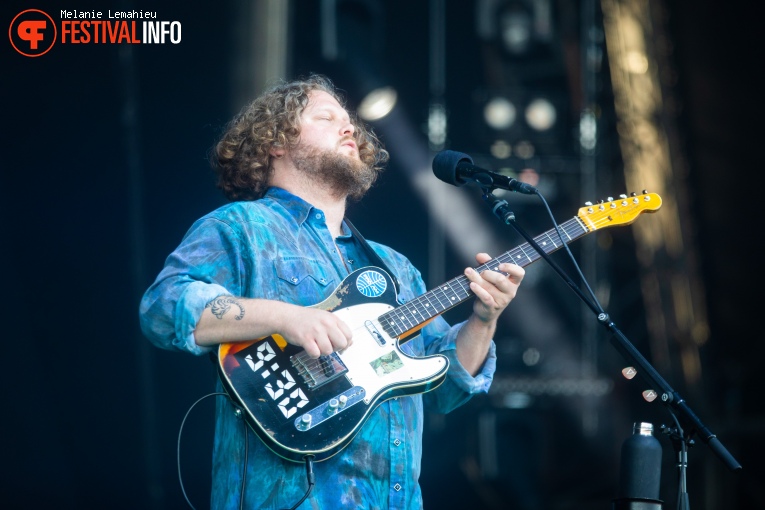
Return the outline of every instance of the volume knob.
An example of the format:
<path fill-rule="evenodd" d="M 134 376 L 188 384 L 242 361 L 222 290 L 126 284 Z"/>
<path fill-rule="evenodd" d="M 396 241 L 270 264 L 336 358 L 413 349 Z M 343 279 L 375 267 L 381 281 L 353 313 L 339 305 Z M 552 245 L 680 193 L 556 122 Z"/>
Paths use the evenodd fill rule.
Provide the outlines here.
<path fill-rule="evenodd" d="M 298 427 L 302 430 L 306 430 L 311 427 L 312 417 L 310 414 L 304 414 L 301 418 L 299 422 Z"/>

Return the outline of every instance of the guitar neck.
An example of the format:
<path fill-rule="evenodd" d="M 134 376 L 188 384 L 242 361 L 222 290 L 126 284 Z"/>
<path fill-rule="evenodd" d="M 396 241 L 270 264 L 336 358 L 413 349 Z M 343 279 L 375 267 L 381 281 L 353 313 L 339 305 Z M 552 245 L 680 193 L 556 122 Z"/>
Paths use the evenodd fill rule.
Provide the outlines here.
<path fill-rule="evenodd" d="M 469 281 L 466 276 L 461 275 L 382 315 L 378 319 L 386 333 L 392 337 L 398 337 L 407 332 L 419 329 L 424 323 L 469 299 L 474 295 L 469 286 Z M 565 239 L 560 238 L 556 229 L 551 229 L 533 239 L 547 254 L 553 252 L 590 232 L 579 218 L 575 217 L 558 226 Z M 524 243 L 475 268 L 479 273 L 487 269 L 497 271 L 500 263 L 510 262 L 522 267 L 526 267 L 542 257 L 529 243 Z"/>

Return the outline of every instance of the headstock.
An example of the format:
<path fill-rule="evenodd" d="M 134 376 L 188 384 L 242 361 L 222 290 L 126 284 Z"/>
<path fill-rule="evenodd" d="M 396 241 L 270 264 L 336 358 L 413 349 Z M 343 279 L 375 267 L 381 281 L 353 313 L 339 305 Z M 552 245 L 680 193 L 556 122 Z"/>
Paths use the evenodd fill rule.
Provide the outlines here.
<path fill-rule="evenodd" d="M 580 208 L 577 215 L 591 231 L 614 226 L 626 225 L 635 221 L 639 215 L 645 212 L 650 213 L 658 211 L 662 204 L 662 198 L 657 194 L 644 191 L 640 194 L 632 192 L 630 196 L 622 195 L 617 199 L 609 197 L 607 201 L 602 201 L 596 205 L 588 202 L 586 207 Z"/>

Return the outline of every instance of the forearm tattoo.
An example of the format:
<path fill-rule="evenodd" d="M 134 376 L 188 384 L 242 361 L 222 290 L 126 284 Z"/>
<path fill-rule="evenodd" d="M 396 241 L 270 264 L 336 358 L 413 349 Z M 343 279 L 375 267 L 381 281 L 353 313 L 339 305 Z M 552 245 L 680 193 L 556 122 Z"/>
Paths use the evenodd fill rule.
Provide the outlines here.
<path fill-rule="evenodd" d="M 235 320 L 241 320 L 244 316 L 245 312 L 244 308 L 235 297 L 227 296 L 220 296 L 207 303 L 206 308 L 211 308 L 211 313 L 221 320 L 225 314 L 231 309 L 231 304 L 239 308 L 239 313 L 235 318 Z"/>

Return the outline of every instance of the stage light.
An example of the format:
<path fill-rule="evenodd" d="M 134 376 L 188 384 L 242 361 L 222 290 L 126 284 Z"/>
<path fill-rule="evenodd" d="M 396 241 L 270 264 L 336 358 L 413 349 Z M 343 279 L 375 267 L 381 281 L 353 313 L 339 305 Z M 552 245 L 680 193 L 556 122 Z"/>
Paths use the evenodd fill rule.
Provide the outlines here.
<path fill-rule="evenodd" d="M 626 70 L 633 74 L 644 74 L 648 71 L 649 65 L 648 59 L 644 53 L 640 51 L 630 51 L 626 53 L 624 61 L 624 66 Z"/>
<path fill-rule="evenodd" d="M 597 141 L 597 120 L 594 113 L 588 109 L 582 113 L 580 120 L 579 131 L 579 139 L 581 147 L 586 150 L 592 150 L 596 147 Z"/>
<path fill-rule="evenodd" d="M 389 86 L 374 89 L 364 97 L 360 103 L 357 111 L 359 116 L 366 121 L 375 121 L 383 118 L 391 112 L 397 103 L 397 93 L 395 89 Z"/>
<path fill-rule="evenodd" d="M 542 98 L 538 98 L 531 101 L 527 106 L 525 110 L 525 119 L 529 126 L 538 131 L 544 131 L 548 130 L 555 124 L 557 116 L 556 110 L 552 103 L 546 99 Z"/>
<path fill-rule="evenodd" d="M 519 172 L 517 179 L 522 182 L 529 184 L 535 187 L 539 185 L 540 180 L 540 176 L 538 172 L 533 168 L 524 168 Z"/>
<path fill-rule="evenodd" d="M 523 352 L 522 357 L 523 362 L 527 366 L 533 366 L 538 364 L 541 358 L 541 354 L 540 351 L 534 348 L 528 348 Z"/>
<path fill-rule="evenodd" d="M 507 129 L 512 126 L 516 118 L 516 109 L 512 102 L 503 97 L 495 97 L 488 102 L 484 107 L 484 119 L 489 126 L 496 130 L 502 130 Z"/>
<path fill-rule="evenodd" d="M 499 159 L 505 159 L 509 158 L 512 154 L 512 146 L 507 142 L 503 140 L 495 140 L 490 147 L 490 152 L 494 158 Z"/>
<path fill-rule="evenodd" d="M 534 145 L 528 140 L 523 140 L 518 142 L 515 146 L 515 152 L 518 157 L 522 159 L 530 159 L 534 157 L 536 150 Z"/>
<path fill-rule="evenodd" d="M 510 3 L 505 7 L 500 9 L 499 18 L 501 40 L 507 52 L 513 55 L 522 55 L 528 52 L 532 44 L 533 28 L 533 23 L 531 14 L 521 3 Z"/>
<path fill-rule="evenodd" d="M 504 407 L 511 409 L 521 409 L 529 407 L 532 403 L 532 397 L 526 393 L 516 392 L 505 394 L 503 398 L 503 403 Z"/>
<path fill-rule="evenodd" d="M 448 122 L 446 110 L 443 104 L 439 103 L 435 103 L 429 108 L 428 125 L 428 137 L 431 148 L 432 149 L 437 151 L 442 149 L 446 141 Z"/>

